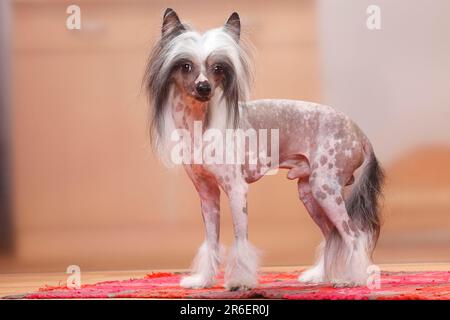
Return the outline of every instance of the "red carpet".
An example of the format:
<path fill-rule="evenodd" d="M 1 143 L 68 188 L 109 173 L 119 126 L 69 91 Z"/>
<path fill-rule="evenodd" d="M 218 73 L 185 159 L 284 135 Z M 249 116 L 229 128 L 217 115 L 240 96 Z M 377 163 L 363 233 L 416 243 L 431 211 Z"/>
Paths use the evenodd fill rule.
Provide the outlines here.
<path fill-rule="evenodd" d="M 177 298 L 216 299 L 251 298 L 274 299 L 437 299 L 450 300 L 450 271 L 440 271 L 438 272 L 384 272 L 381 277 L 381 284 L 379 289 L 370 290 L 366 287 L 337 288 L 327 285 L 307 285 L 299 283 L 297 279 L 299 272 L 291 273 L 285 272 L 281 273 L 269 272 L 261 273 L 259 287 L 249 291 L 236 291 L 232 292 L 226 291 L 221 287 L 222 278 L 214 288 L 193 290 L 181 288 L 178 284 L 182 274 L 170 273 L 155 273 L 149 274 L 143 279 L 132 279 L 124 281 L 114 281 L 102 282 L 90 285 L 84 285 L 78 290 L 65 287 L 44 287 L 37 292 L 16 296 L 14 298 L 39 299 L 64 298 Z"/>

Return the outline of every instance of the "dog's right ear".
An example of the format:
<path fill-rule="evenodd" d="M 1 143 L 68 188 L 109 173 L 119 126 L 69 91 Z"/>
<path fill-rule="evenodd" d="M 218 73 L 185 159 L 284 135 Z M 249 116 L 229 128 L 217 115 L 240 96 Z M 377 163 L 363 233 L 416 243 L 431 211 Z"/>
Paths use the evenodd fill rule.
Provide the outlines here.
<path fill-rule="evenodd" d="M 162 32 L 162 36 L 165 37 L 169 35 L 177 35 L 181 33 L 186 30 L 184 26 L 181 22 L 178 16 L 174 10 L 170 8 L 167 8 L 165 12 L 163 17 Z"/>

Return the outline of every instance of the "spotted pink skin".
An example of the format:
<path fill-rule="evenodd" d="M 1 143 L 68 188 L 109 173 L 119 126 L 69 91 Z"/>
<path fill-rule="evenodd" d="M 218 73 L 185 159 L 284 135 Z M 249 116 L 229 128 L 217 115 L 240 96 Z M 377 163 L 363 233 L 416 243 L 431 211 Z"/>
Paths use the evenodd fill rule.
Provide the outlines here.
<path fill-rule="evenodd" d="M 280 168 L 289 169 L 287 179 L 298 179 L 299 196 L 305 205 L 309 213 L 327 237 L 334 224 L 347 242 L 354 242 L 357 235 L 357 230 L 348 217 L 343 197 L 343 187 L 354 183 L 354 171 L 362 165 L 371 148 L 370 142 L 354 122 L 345 115 L 331 107 L 307 102 L 290 100 L 258 100 L 247 103 L 246 108 L 245 126 L 253 128 L 279 129 L 280 143 Z M 254 182 L 261 178 L 263 174 L 250 170 L 247 165 L 243 171 L 247 182 Z"/>
<path fill-rule="evenodd" d="M 298 188 L 299 196 L 313 219 L 318 225 L 326 239 L 334 225 L 347 245 L 355 249 L 358 244 L 358 229 L 349 219 L 343 197 L 343 187 L 354 182 L 353 172 L 360 167 L 370 152 L 372 147 L 364 134 L 348 117 L 330 107 L 306 102 L 290 100 L 256 100 L 241 105 L 241 114 L 240 127 L 244 129 L 278 129 L 280 141 L 279 146 L 279 168 L 289 169 L 287 179 L 298 179 Z M 270 168 L 259 163 L 256 167 L 248 165 L 226 165 L 196 164 L 184 165 L 186 171 L 193 182 L 200 196 L 202 213 L 205 226 L 206 242 L 211 250 L 217 251 L 219 247 L 220 207 L 220 188 L 226 193 L 230 201 L 236 242 L 248 240 L 247 227 L 247 199 L 248 185 L 260 179 Z M 204 121 L 210 105 L 206 102 L 201 102 L 187 94 L 175 92 L 171 103 L 173 120 L 176 128 L 187 129 L 192 133 L 194 121 Z"/>

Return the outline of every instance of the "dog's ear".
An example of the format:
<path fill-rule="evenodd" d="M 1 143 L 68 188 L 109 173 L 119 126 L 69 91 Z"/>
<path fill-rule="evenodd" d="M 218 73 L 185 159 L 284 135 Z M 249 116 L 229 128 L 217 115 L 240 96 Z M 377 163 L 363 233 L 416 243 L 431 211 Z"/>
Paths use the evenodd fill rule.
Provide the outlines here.
<path fill-rule="evenodd" d="M 225 25 L 225 30 L 229 32 L 235 40 L 237 42 L 239 41 L 240 37 L 241 24 L 240 23 L 240 18 L 237 12 L 233 12 L 229 18 L 228 19 Z"/>
<path fill-rule="evenodd" d="M 168 7 L 165 11 L 163 18 L 162 31 L 162 36 L 164 37 L 170 35 L 177 35 L 181 33 L 186 30 L 184 26 L 181 22 L 178 16 L 174 10 Z"/>

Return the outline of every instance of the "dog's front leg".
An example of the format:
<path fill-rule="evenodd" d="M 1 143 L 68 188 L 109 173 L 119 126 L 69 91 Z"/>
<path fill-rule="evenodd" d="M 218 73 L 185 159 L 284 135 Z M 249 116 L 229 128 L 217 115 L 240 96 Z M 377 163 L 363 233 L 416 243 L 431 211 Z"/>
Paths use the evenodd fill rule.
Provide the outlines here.
<path fill-rule="evenodd" d="M 244 182 L 229 184 L 227 192 L 230 201 L 230 205 L 232 213 L 234 231 L 235 235 L 235 240 L 228 259 L 225 274 L 225 288 L 229 290 L 249 289 L 255 287 L 258 281 L 257 275 L 259 258 L 256 249 L 249 243 L 247 230 L 248 228 L 247 201 L 247 197 L 248 185 Z"/>
<path fill-rule="evenodd" d="M 200 197 L 201 203 L 201 208 L 205 230 L 205 239 L 198 251 L 193 263 L 191 275 L 182 278 L 180 285 L 187 288 L 204 288 L 213 286 L 216 280 L 216 277 L 220 264 L 219 232 L 220 228 L 220 190 L 216 183 L 209 180 L 199 180 L 194 176 L 190 175 L 195 185 Z"/>

